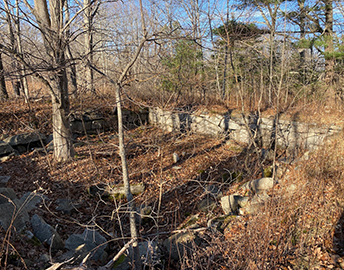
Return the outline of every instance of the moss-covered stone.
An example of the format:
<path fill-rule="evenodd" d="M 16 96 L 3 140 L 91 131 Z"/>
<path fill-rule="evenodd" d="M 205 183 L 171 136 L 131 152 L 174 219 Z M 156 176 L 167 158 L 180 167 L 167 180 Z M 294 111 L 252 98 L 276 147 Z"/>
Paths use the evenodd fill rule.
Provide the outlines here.
<path fill-rule="evenodd" d="M 117 269 L 115 268 L 117 267 L 125 261 L 127 257 L 126 258 L 125 254 L 123 254 L 114 262 L 113 269 Z"/>
<path fill-rule="evenodd" d="M 94 196 L 99 196 L 99 195 L 104 199 L 108 199 L 112 200 L 117 199 L 121 199 L 125 198 L 125 192 L 124 185 L 115 185 L 117 186 L 104 185 L 98 184 L 100 185 L 94 185 L 88 188 L 87 189 L 87 193 Z M 145 189 L 145 187 L 143 183 L 138 183 L 140 184 L 131 184 L 130 187 L 131 192 L 133 195 L 137 195 L 143 193 Z"/>
<path fill-rule="evenodd" d="M 263 177 L 272 177 L 273 173 L 273 171 L 272 167 L 266 167 L 268 168 L 264 168 L 264 173 Z"/>

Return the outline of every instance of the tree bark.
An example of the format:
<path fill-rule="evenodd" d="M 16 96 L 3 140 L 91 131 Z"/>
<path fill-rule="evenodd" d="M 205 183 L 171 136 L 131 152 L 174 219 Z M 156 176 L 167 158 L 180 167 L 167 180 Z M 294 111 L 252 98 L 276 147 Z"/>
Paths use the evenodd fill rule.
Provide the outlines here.
<path fill-rule="evenodd" d="M 68 71 L 71 84 L 71 91 L 69 91 L 73 96 L 75 99 L 77 96 L 78 89 L 77 84 L 77 75 L 75 62 L 73 59 L 73 57 L 69 43 L 67 43 L 66 48 L 66 56 L 69 61 L 70 61 L 69 72 Z M 67 23 L 70 19 L 69 5 L 68 2 L 70 0 L 65 0 L 65 22 Z M 66 38 L 67 40 L 70 35 L 70 27 L 68 27 L 65 32 Z"/>
<path fill-rule="evenodd" d="M 94 78 L 93 69 L 89 66 L 94 64 L 93 63 L 93 35 L 92 31 L 93 17 L 92 12 L 91 1 L 89 0 L 84 0 L 85 14 L 84 18 L 85 30 L 85 44 L 84 42 L 86 59 L 89 64 L 86 66 L 85 75 L 85 82 L 86 90 L 89 91 L 94 91 Z"/>
<path fill-rule="evenodd" d="M 60 161 L 66 161 L 74 156 L 74 151 L 72 143 L 71 133 L 70 129 L 68 116 L 69 114 L 69 103 L 68 92 L 67 77 L 66 70 L 62 69 L 58 74 L 54 76 L 55 78 L 52 82 L 52 87 L 55 94 L 52 94 L 52 118 L 53 124 L 54 152 L 54 156 L 55 160 Z"/>
<path fill-rule="evenodd" d="M 115 91 L 117 112 L 118 116 L 118 125 L 119 147 L 119 153 L 121 158 L 123 179 L 124 187 L 129 208 L 130 214 L 130 226 L 131 238 L 134 239 L 133 244 L 134 257 L 133 260 L 134 269 L 137 270 L 141 269 L 141 262 L 138 245 L 138 237 L 136 225 L 137 215 L 135 208 L 135 203 L 133 199 L 133 196 L 130 190 L 129 174 L 128 173 L 126 154 L 124 140 L 124 135 L 123 124 L 121 100 L 120 94 L 121 88 L 120 83 L 118 83 Z"/>
<path fill-rule="evenodd" d="M 334 81 L 334 72 L 335 60 L 334 55 L 333 34 L 333 1 L 331 0 L 324 0 L 325 8 L 325 28 L 324 32 L 325 42 L 325 78 L 326 82 L 328 85 L 332 85 Z"/>
<path fill-rule="evenodd" d="M 2 55 L 0 52 L 0 99 L 8 99 L 8 93 L 6 88 L 4 72 L 2 59 Z"/>
<path fill-rule="evenodd" d="M 34 14 L 39 25 L 39 29 L 42 34 L 47 55 L 50 59 L 50 63 L 54 70 L 49 76 L 49 82 L 51 90 L 53 118 L 54 158 L 58 161 L 64 161 L 72 158 L 74 154 L 68 116 L 69 114 L 69 106 L 68 83 L 66 68 L 65 51 L 68 37 L 64 36 L 61 30 L 63 27 L 63 0 L 49 0 L 49 12 L 47 5 L 48 5 L 47 0 L 35 0 L 35 10 Z"/>
<path fill-rule="evenodd" d="M 19 8 L 19 0 L 16 0 L 16 19 L 14 20 L 16 28 L 16 48 L 18 53 L 21 54 L 23 53 L 22 47 L 21 34 L 20 22 L 19 13 L 20 9 Z M 20 79 L 19 83 L 23 91 L 25 102 L 28 103 L 29 99 L 29 91 L 26 74 L 26 69 L 24 65 L 18 63 L 18 65 L 20 69 L 19 75 L 21 79 Z"/>

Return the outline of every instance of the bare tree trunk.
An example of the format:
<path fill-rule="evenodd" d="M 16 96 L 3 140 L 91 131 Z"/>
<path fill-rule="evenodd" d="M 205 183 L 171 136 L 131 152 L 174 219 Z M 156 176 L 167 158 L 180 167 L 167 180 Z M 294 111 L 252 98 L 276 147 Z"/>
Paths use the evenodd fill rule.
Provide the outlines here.
<path fill-rule="evenodd" d="M 138 235 L 136 225 L 136 217 L 137 215 L 135 207 L 135 203 L 133 199 L 133 196 L 130 190 L 130 184 L 127 163 L 125 147 L 124 140 L 124 134 L 122 114 L 122 105 L 121 94 L 122 86 L 127 75 L 129 71 L 135 63 L 140 55 L 142 49 L 148 38 L 146 29 L 145 24 L 143 12 L 142 1 L 140 0 L 141 18 L 143 31 L 144 35 L 133 57 L 126 66 L 122 72 L 120 76 L 116 82 L 110 78 L 105 74 L 97 69 L 96 67 L 90 66 L 90 67 L 106 78 L 112 84 L 116 87 L 115 89 L 116 105 L 118 117 L 118 125 L 119 147 L 119 153 L 121 158 L 123 179 L 124 186 L 130 214 L 130 226 L 131 236 L 133 240 L 133 250 L 134 270 L 141 270 L 141 260 L 139 252 L 138 243 Z"/>
<path fill-rule="evenodd" d="M 70 60 L 71 62 L 69 68 L 69 74 L 71 85 L 71 92 L 75 99 L 77 96 L 77 89 L 78 91 L 77 82 L 77 75 L 75 63 L 73 60 L 73 58 L 71 50 L 69 43 L 66 46 L 66 58 Z M 70 0 L 65 0 L 65 22 L 68 22 L 70 19 L 69 5 L 68 2 Z M 67 39 L 70 35 L 70 28 L 68 27 L 65 32 L 66 37 Z"/>
<path fill-rule="evenodd" d="M 23 52 L 22 48 L 21 35 L 20 23 L 19 14 L 19 2 L 20 1 L 16 0 L 16 19 L 13 21 L 15 22 L 17 35 L 16 34 L 17 42 L 17 52 L 20 54 L 24 53 Z M 20 73 L 21 77 L 20 84 L 23 90 L 25 102 L 28 103 L 29 99 L 29 91 L 26 74 L 26 70 L 24 65 L 19 64 L 21 72 Z"/>
<path fill-rule="evenodd" d="M 74 98 L 76 98 L 78 94 L 77 77 L 77 75 L 75 63 L 73 60 L 71 64 L 70 62 L 69 72 L 69 76 L 71 84 L 71 91 L 70 91 Z M 69 45 L 67 45 L 66 55 L 69 60 L 73 59 L 73 54 L 72 56 L 71 50 Z"/>
<path fill-rule="evenodd" d="M 133 243 L 134 257 L 134 262 L 133 263 L 135 270 L 141 269 L 141 262 L 138 245 L 138 237 L 136 225 L 136 216 L 137 216 L 135 207 L 135 203 L 133 199 L 133 196 L 130 190 L 130 186 L 128 170 L 127 165 L 126 154 L 124 140 L 122 113 L 121 96 L 120 98 L 121 87 L 118 83 L 115 92 L 117 108 L 118 118 L 118 125 L 119 147 L 119 153 L 121 158 L 123 179 L 124 187 L 126 196 L 128 203 L 130 214 L 130 226 L 131 238 L 134 239 Z"/>
<path fill-rule="evenodd" d="M 270 33 L 269 42 L 269 63 L 269 76 L 268 95 L 268 100 L 269 106 L 272 106 L 272 98 L 273 80 L 274 70 L 273 66 L 274 58 L 274 33 L 272 32 Z"/>
<path fill-rule="evenodd" d="M 56 71 L 49 75 L 49 82 L 51 89 L 53 120 L 54 156 L 57 161 L 64 161 L 72 158 L 74 154 L 68 116 L 69 114 L 69 106 L 68 83 L 65 62 L 65 45 L 67 41 L 61 30 L 64 22 L 63 17 L 63 0 L 49 0 L 49 12 L 48 9 L 48 4 L 47 0 L 35 0 L 35 8 L 33 11 L 38 23 L 43 38 L 47 56 L 50 58 L 50 64 Z"/>
<path fill-rule="evenodd" d="M 6 13 L 6 20 L 8 28 L 8 32 L 10 44 L 10 48 L 15 52 L 18 52 L 18 48 L 17 43 L 18 43 L 18 39 L 16 40 L 15 36 L 15 32 L 13 26 L 14 23 L 17 27 L 17 24 L 19 24 L 19 13 L 18 15 L 19 10 L 17 6 L 16 7 L 17 9 L 17 17 L 15 18 L 11 12 L 9 6 L 8 1 L 4 0 L 4 6 Z M 21 81 L 20 79 L 22 74 L 21 73 L 22 67 L 15 59 L 11 59 L 11 64 L 13 76 L 11 81 L 13 90 L 16 97 L 20 97 L 20 89 L 22 85 Z M 20 34 L 20 33 L 21 32 L 17 31 L 17 39 Z M 16 4 L 17 5 L 17 1 L 16 0 Z M 17 29 L 18 31 L 18 26 Z"/>
<path fill-rule="evenodd" d="M 93 65 L 93 36 L 92 29 L 93 19 L 91 1 L 89 0 L 84 0 L 85 13 L 84 17 L 85 39 L 85 53 L 87 61 L 90 64 L 86 66 L 85 75 L 86 90 L 89 91 L 94 91 L 94 78 L 93 69 L 89 67 L 91 66 L 89 65 Z"/>
<path fill-rule="evenodd" d="M 334 71 L 335 61 L 334 54 L 333 33 L 333 1 L 331 0 L 324 0 L 325 8 L 325 26 L 324 35 L 326 44 L 325 49 L 325 62 L 326 82 L 328 85 L 332 85 L 334 81 Z M 333 94 L 335 93 L 330 93 Z"/>
<path fill-rule="evenodd" d="M 226 85 L 227 73 L 227 69 L 228 55 L 230 39 L 227 30 L 227 39 L 225 47 L 224 64 L 223 78 L 222 95 L 222 99 L 226 98 L 225 97 L 226 91 Z M 227 26 L 229 22 L 229 0 L 227 0 L 227 6 L 226 21 Z"/>
<path fill-rule="evenodd" d="M 0 52 L 0 99 L 8 99 L 8 93 L 6 88 L 4 72 L 2 60 L 2 55 Z"/>
<path fill-rule="evenodd" d="M 52 95 L 52 109 L 53 113 L 52 115 L 53 127 L 54 149 L 54 154 L 55 160 L 60 161 L 64 161 L 69 159 L 74 156 L 74 151 L 72 143 L 71 133 L 70 129 L 68 115 L 69 117 L 69 103 L 68 92 L 67 77 L 66 70 L 62 69 L 59 73 L 55 75 L 54 81 L 52 81 L 52 88 L 56 95 Z"/>
<path fill-rule="evenodd" d="M 298 4 L 300 12 L 300 20 L 299 24 L 300 30 L 300 40 L 304 40 L 306 36 L 306 18 L 305 11 L 306 13 L 305 6 L 305 0 L 298 0 Z M 304 71 L 305 66 L 306 54 L 306 49 L 304 48 L 303 47 L 299 53 L 300 55 L 300 66 Z"/>

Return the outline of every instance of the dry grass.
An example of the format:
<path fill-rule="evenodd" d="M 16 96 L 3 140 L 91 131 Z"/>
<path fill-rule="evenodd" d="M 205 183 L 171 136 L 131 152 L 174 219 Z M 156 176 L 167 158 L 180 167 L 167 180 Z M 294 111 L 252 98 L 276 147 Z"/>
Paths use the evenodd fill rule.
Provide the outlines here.
<path fill-rule="evenodd" d="M 258 215 L 252 216 L 245 216 L 234 220 L 225 230 L 223 234 L 211 232 L 203 236 L 209 243 L 207 249 L 199 248 L 192 258 L 185 259 L 195 269 L 326 269 L 342 269 L 343 265 L 344 245 L 343 236 L 344 216 L 344 143 L 341 134 L 331 139 L 322 147 L 312 154 L 310 159 L 300 164 L 296 167 L 290 167 L 289 172 L 271 194 L 272 199 L 268 202 Z M 212 262 L 208 264 L 211 257 Z"/>
<path fill-rule="evenodd" d="M 195 253 L 186 255 L 178 264 L 170 265 L 170 269 L 323 269 L 340 266 L 344 252 L 344 220 L 343 216 L 344 198 L 344 150 L 343 133 L 329 139 L 325 146 L 310 154 L 310 159 L 299 164 L 295 167 L 288 166 L 289 171 L 269 196 L 273 198 L 267 203 L 261 213 L 255 216 L 247 215 L 234 219 L 226 228 L 223 233 L 207 230 L 200 234 L 203 239 L 202 245 L 195 246 Z M 244 151 L 242 146 L 224 144 L 221 140 L 197 135 L 167 133 L 155 128 L 142 127 L 126 132 L 130 176 L 132 183 L 146 183 L 146 192 L 136 198 L 138 206 L 152 206 L 153 212 L 151 219 L 140 227 L 140 234 L 143 239 L 155 234 L 158 226 L 163 238 L 185 221 L 189 215 L 198 213 L 197 206 L 205 186 L 212 183 L 220 184 L 225 195 L 236 187 L 222 181 L 222 175 L 228 171 L 242 171 L 244 176 L 243 181 L 260 177 L 257 161 L 250 157 L 249 171 L 244 165 L 244 161 L 249 153 Z M 89 138 L 89 143 L 77 148 L 77 155 L 74 160 L 63 165 L 54 163 L 51 170 L 45 160 L 52 157 L 34 154 L 18 157 L 1 165 L 4 173 L 12 176 L 10 187 L 14 188 L 19 195 L 37 189 L 49 196 L 50 201 L 46 208 L 41 210 L 49 224 L 59 224 L 59 232 L 65 239 L 71 232 L 80 232 L 85 224 L 90 224 L 90 220 L 105 231 L 119 237 L 128 236 L 128 227 L 112 217 L 113 211 L 125 208 L 125 200 L 118 200 L 118 205 L 89 196 L 85 191 L 86 187 L 98 183 L 121 183 L 120 161 L 117 152 L 117 139 L 110 137 L 110 133 L 100 133 Z M 17 101 L 1 103 L 0 114 L 2 135 L 8 135 L 35 130 L 39 130 L 47 134 L 51 132 L 51 116 L 49 99 L 41 99 L 28 105 Z M 313 104 L 291 108 L 287 116 L 296 120 L 303 120 L 342 125 L 342 120 L 340 108 L 328 110 L 328 105 Z M 116 105 L 110 88 L 106 88 L 98 95 L 85 95 L 71 102 L 71 112 L 88 109 L 109 112 Z M 74 216 L 61 218 L 55 210 L 57 198 L 67 196 L 75 199 L 81 208 Z M 215 103 L 208 108 L 203 103 L 196 104 L 201 111 L 204 107 L 211 112 L 224 112 L 231 108 L 231 104 Z M 23 256 L 33 247 L 13 237 L 11 242 Z M 177 170 L 173 169 L 172 156 L 174 152 L 186 154 L 178 165 L 181 169 Z M 125 102 L 126 107 L 134 109 L 142 105 L 143 101 L 132 102 L 128 98 Z M 199 226 L 206 226 L 209 215 L 200 212 Z M 109 252 L 114 255 L 122 245 L 122 241 L 115 241 Z M 35 261 L 43 251 L 42 247 L 37 247 L 30 258 Z M 160 218 L 156 217 L 160 191 L 162 191 Z M 157 101 L 149 99 L 146 103 L 156 105 Z M 216 210 L 211 215 L 222 215 L 221 210 Z M 121 212 L 121 219 L 126 220 L 127 214 Z M 275 110 L 269 109 L 265 114 L 273 114 Z M 111 151 L 113 155 L 98 154 Z M 78 138 L 82 142 L 86 138 Z"/>

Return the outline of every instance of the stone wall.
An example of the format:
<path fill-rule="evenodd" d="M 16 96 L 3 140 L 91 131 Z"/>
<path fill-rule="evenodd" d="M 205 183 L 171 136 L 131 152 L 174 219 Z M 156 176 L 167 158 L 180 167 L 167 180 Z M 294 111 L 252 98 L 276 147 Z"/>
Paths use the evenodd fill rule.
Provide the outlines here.
<path fill-rule="evenodd" d="M 149 111 L 149 123 L 160 127 L 170 132 L 174 131 L 179 132 L 190 132 L 222 137 L 235 140 L 239 142 L 249 143 L 251 139 L 255 140 L 261 147 L 269 147 L 277 135 L 277 145 L 282 148 L 291 149 L 299 148 L 312 149 L 322 144 L 326 137 L 340 132 L 343 128 L 333 125 L 320 125 L 312 123 L 300 123 L 295 121 L 279 120 L 278 124 L 274 118 L 259 118 L 255 115 L 243 116 L 239 114 L 235 115 L 228 113 L 222 115 L 209 113 L 195 114 L 178 111 L 173 111 L 163 110 L 159 108 L 151 108 Z"/>
<path fill-rule="evenodd" d="M 113 130 L 117 131 L 118 127 L 117 117 L 117 113 L 115 112 L 109 115 L 105 115 L 99 112 L 95 112 L 91 111 L 89 112 L 87 111 L 83 113 L 75 113 L 71 115 L 70 120 L 70 124 L 72 133 L 77 134 L 84 134 L 86 129 L 87 134 L 95 134 L 106 131 Z M 123 109 L 122 113 L 123 115 L 123 121 L 125 128 L 130 129 L 137 127 L 148 122 L 148 110 L 144 109 L 138 112 Z"/>

